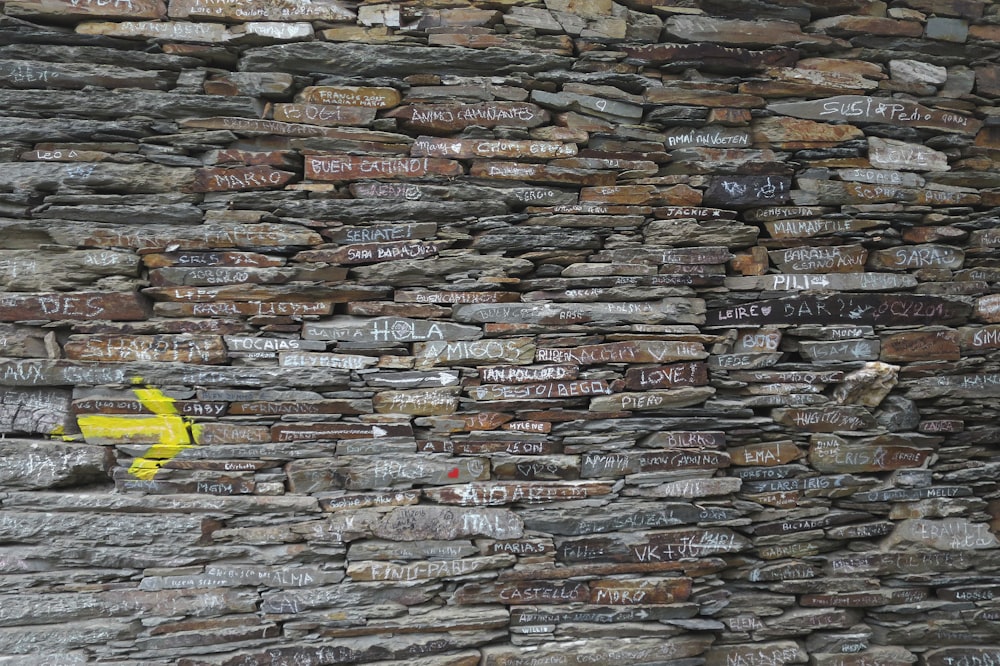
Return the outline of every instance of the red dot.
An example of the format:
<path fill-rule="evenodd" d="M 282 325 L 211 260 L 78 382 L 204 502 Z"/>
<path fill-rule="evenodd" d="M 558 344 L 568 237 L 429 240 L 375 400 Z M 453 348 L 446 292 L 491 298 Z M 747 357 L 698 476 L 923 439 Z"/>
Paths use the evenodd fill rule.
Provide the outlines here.
<path fill-rule="evenodd" d="M 458 478 L 460 474 L 460 470 L 456 467 L 451 470 L 446 474 L 450 478 Z"/>

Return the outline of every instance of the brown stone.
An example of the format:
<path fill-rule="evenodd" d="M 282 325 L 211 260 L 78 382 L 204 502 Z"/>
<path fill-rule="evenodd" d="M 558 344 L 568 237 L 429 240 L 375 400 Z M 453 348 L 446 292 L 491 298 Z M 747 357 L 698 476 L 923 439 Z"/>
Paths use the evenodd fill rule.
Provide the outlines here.
<path fill-rule="evenodd" d="M 286 261 L 282 258 L 274 257 L 258 253 L 221 251 L 217 252 L 194 252 L 147 253 L 142 255 L 142 263 L 148 268 L 176 267 L 174 266 L 195 268 L 224 266 L 229 267 L 262 268 L 284 266 Z"/>
<path fill-rule="evenodd" d="M 821 34 L 807 34 L 802 32 L 800 26 L 794 22 L 777 20 L 773 21 L 762 20 L 752 21 L 715 18 L 706 16 L 681 15 L 668 18 L 664 25 L 664 35 L 685 41 L 702 42 L 740 46 L 758 46 L 787 45 L 823 47 L 835 45 L 838 41 Z"/>
<path fill-rule="evenodd" d="M 440 442 L 429 441 L 420 443 L 417 448 L 422 452 L 431 452 L 452 453 L 458 455 L 485 455 L 495 453 L 504 453 L 512 455 L 550 455 L 560 453 L 562 449 L 561 445 L 553 441 L 519 440 L 477 440 L 460 441 L 452 440 Z"/>
<path fill-rule="evenodd" d="M 461 577 L 483 571 L 488 571 L 507 567 L 513 564 L 516 558 L 508 553 L 486 557 L 434 560 L 401 564 L 372 561 L 350 563 L 347 569 L 347 574 L 352 580 L 381 582 L 382 581 L 410 581 Z"/>
<path fill-rule="evenodd" d="M 1000 295 L 994 294 L 990 294 L 976 299 L 973 315 L 980 321 L 988 323 L 1000 323 Z"/>
<path fill-rule="evenodd" d="M 535 357 L 538 362 L 565 363 L 573 363 L 581 365 L 589 365 L 611 363 L 660 363 L 672 361 L 705 359 L 708 355 L 700 343 L 645 340 L 635 340 L 622 342 L 566 348 L 549 347 L 537 348 Z"/>
<path fill-rule="evenodd" d="M 638 391 L 661 388 L 671 388 L 679 386 L 705 386 L 708 382 L 707 366 L 703 363 L 682 363 L 669 365 L 637 368 L 629 368 L 625 375 L 625 387 L 629 390 Z"/>
<path fill-rule="evenodd" d="M 311 493 L 337 489 L 360 490 L 401 487 L 408 487 L 413 484 L 433 484 L 466 483 L 489 477 L 490 469 L 488 462 L 478 458 L 465 458 L 457 460 L 449 460 L 436 456 L 398 454 L 390 458 L 369 455 L 339 456 L 332 458 L 297 459 L 287 464 L 285 468 L 291 493 Z"/>
<path fill-rule="evenodd" d="M 192 335 L 112 336 L 72 336 L 64 345 L 66 357 L 73 360 L 116 362 L 138 361 L 175 362 L 202 364 L 225 364 L 228 359 L 227 352 L 221 336 Z"/>
<path fill-rule="evenodd" d="M 387 113 L 388 117 L 399 118 L 408 129 L 438 133 L 448 133 L 457 132 L 469 126 L 492 127 L 505 126 L 532 128 L 547 122 L 550 117 L 549 112 L 534 104 L 523 102 L 485 102 L 477 104 L 447 104 L 402 106 Z"/>
<path fill-rule="evenodd" d="M 1000 654 L 1000 648 L 986 646 L 982 647 L 976 646 L 953 646 L 934 649 L 924 653 L 923 658 L 925 663 L 929 666 L 945 666 L 963 663 L 973 664 L 984 663 L 988 664 L 991 660 L 995 660 Z"/>
<path fill-rule="evenodd" d="M 331 302 L 305 302 L 301 303 L 280 301 L 254 301 L 244 302 L 219 300 L 221 301 L 194 303 L 185 302 L 173 303 L 155 303 L 153 312 L 159 316 L 170 317 L 268 317 L 321 316 L 330 314 L 333 306 Z"/>
<path fill-rule="evenodd" d="M 715 395 L 715 388 L 704 386 L 696 386 L 664 390 L 629 393 L 620 393 L 593 398 L 589 410 L 599 412 L 634 411 L 664 410 L 675 409 L 701 403 Z"/>
<path fill-rule="evenodd" d="M 738 466 L 773 466 L 787 464 L 801 457 L 802 453 L 792 441 L 777 441 L 775 442 L 764 442 L 726 449 L 731 457 L 732 464 Z"/>
<path fill-rule="evenodd" d="M 613 172 L 516 162 L 475 160 L 472 164 L 468 175 L 478 178 L 524 181 L 534 183 L 546 183 L 582 186 L 612 186 L 616 178 Z"/>
<path fill-rule="evenodd" d="M 669 104 L 732 108 L 762 108 L 765 104 L 765 99 L 751 94 L 743 94 L 721 90 L 715 90 L 699 87 L 664 86 L 664 87 L 650 87 L 645 94 L 646 102 L 650 104 Z M 749 141 L 743 138 L 734 143 L 717 143 L 713 145 L 749 145 Z M 675 147 L 670 142 L 668 137 L 668 147 Z"/>
<path fill-rule="evenodd" d="M 278 246 L 314 246 L 323 242 L 320 235 L 299 225 L 263 223 L 259 224 L 207 224 L 188 227 L 180 226 L 165 227 L 157 225 L 143 225 L 132 228 L 106 227 L 75 228 L 73 232 L 66 232 L 67 244 L 96 248 L 121 247 L 137 250 L 154 250 L 160 252 L 182 250 L 201 251 L 232 248 L 247 250 L 264 250 Z"/>
<path fill-rule="evenodd" d="M 0 321 L 11 322 L 22 320 L 84 320 L 139 321 L 148 318 L 148 309 L 147 302 L 140 294 L 133 292 L 64 292 L 44 294 L 25 294 L 7 293 L 0 296 Z"/>
<path fill-rule="evenodd" d="M 235 133 L 254 134 L 262 133 L 293 137 L 326 137 L 334 139 L 347 139 L 364 140 L 367 136 L 373 140 L 377 140 L 369 134 L 364 136 L 359 136 L 355 130 L 326 127 L 313 123 L 304 122 L 300 123 L 281 122 L 277 120 L 234 117 L 212 117 L 206 118 L 184 119 L 180 124 L 185 127 L 207 129 L 228 130 Z"/>
<path fill-rule="evenodd" d="M 843 37 L 861 35 L 874 35 L 912 37 L 920 37 L 924 31 L 922 25 L 916 21 L 900 20 L 875 16 L 862 16 L 842 15 L 819 19 L 811 24 L 811 28 L 834 36 Z"/>
<path fill-rule="evenodd" d="M 133 38 L 160 39 L 183 42 L 210 43 L 225 43 L 233 37 L 222 24 L 170 21 L 134 21 L 102 22 L 96 21 L 83 23 L 77 26 L 76 32 L 86 35 L 101 35 L 110 37 Z"/>
<path fill-rule="evenodd" d="M 611 393 L 611 389 L 604 380 L 578 380 L 561 382 L 545 382 L 525 384 L 489 384 L 469 388 L 468 393 L 472 399 L 477 401 L 522 400 L 579 397 L 593 395 L 603 395 Z"/>
<path fill-rule="evenodd" d="M 867 249 L 860 245 L 836 245 L 812 247 L 803 246 L 780 250 L 773 250 L 768 253 L 771 260 L 781 272 L 794 273 L 825 273 L 862 272 L 868 255 Z"/>
<path fill-rule="evenodd" d="M 940 330 L 936 331 L 916 331 L 899 333 L 882 338 L 879 359 L 888 362 L 905 362 L 943 360 L 959 360 L 961 356 L 958 331 L 953 330 Z"/>
<path fill-rule="evenodd" d="M 590 582 L 590 603 L 601 605 L 613 605 L 667 604 L 685 601 L 691 593 L 692 581 L 688 578 L 672 578 L 668 579 L 642 579 L 624 580 L 612 579 L 598 580 Z"/>
<path fill-rule="evenodd" d="M 229 301 L 292 302 L 308 302 L 321 298 L 333 301 L 363 300 L 384 295 L 387 290 L 375 288 L 366 288 L 350 285 L 340 288 L 332 286 L 325 289 L 317 287 L 301 287 L 297 285 L 259 285 L 248 283 L 241 284 L 224 284 L 220 286 L 195 286 L 151 287 L 144 289 L 143 293 L 158 301 L 171 301 L 217 305 L 221 302 Z"/>
<path fill-rule="evenodd" d="M 542 503 L 583 499 L 608 495 L 613 491 L 613 484 L 594 481 L 575 481 L 559 482 L 537 481 L 507 482 L 499 481 L 483 481 L 460 486 L 446 486 L 438 488 L 424 488 L 424 494 L 434 502 L 464 506 L 497 506 L 515 503 Z"/>
<path fill-rule="evenodd" d="M 305 160 L 305 178 L 310 179 L 328 181 L 358 180 L 368 178 L 415 178 L 430 175 L 453 176 L 462 175 L 464 170 L 461 164 L 452 160 L 426 158 L 368 157 L 357 157 L 349 155 L 308 155 Z"/>
<path fill-rule="evenodd" d="M 308 104 L 336 106 L 361 107 L 373 109 L 384 109 L 398 106 L 401 100 L 401 94 L 395 88 L 385 87 L 343 86 L 307 86 L 299 93 L 298 100 Z"/>
<path fill-rule="evenodd" d="M 270 430 L 265 426 L 247 425 L 235 423 L 213 422 L 191 424 L 192 434 L 195 442 L 201 446 L 209 446 L 221 444 L 259 444 L 271 442 Z"/>
<path fill-rule="evenodd" d="M 644 64 L 661 65 L 698 61 L 709 71 L 746 72 L 763 69 L 772 66 L 784 66 L 794 64 L 798 56 L 797 51 L 789 48 L 772 48 L 760 51 L 711 43 L 711 40 L 697 40 L 701 43 L 670 43 L 637 45 L 623 44 L 620 48 L 633 60 Z"/>
<path fill-rule="evenodd" d="M 571 157 L 577 154 L 576 145 L 550 141 L 510 140 L 486 140 L 437 138 L 424 136 L 417 139 L 412 146 L 410 154 L 414 157 L 426 157 L 460 159 L 469 159 L 477 157 L 511 159 L 547 159 Z"/>
<path fill-rule="evenodd" d="M 689 206 L 697 206 L 701 203 L 702 195 L 700 191 L 687 185 L 677 185 L 669 187 L 663 187 L 651 185 L 615 185 L 610 183 L 606 186 L 598 187 L 583 187 L 580 191 L 580 203 L 611 204 L 630 204 L 667 205 L 684 207 Z"/>
<path fill-rule="evenodd" d="M 172 18 L 195 18 L 237 21 L 334 21 L 354 20 L 355 13 L 336 2 L 311 3 L 306 0 L 284 0 L 280 3 L 269 2 L 265 0 L 247 0 L 236 5 L 222 0 L 172 0 L 168 14 Z"/>
<path fill-rule="evenodd" d="M 551 432 L 552 424 L 548 422 L 536 421 L 526 420 L 528 421 L 515 421 L 503 425 L 502 429 L 508 431 L 546 434 Z"/>
<path fill-rule="evenodd" d="M 848 141 L 856 140 L 864 137 L 863 131 L 849 124 L 840 125 L 786 117 L 757 118 L 752 124 L 752 137 L 756 144 L 770 145 L 784 150 L 827 147 Z"/>
<path fill-rule="evenodd" d="M 764 222 L 765 227 L 771 237 L 776 239 L 801 238 L 828 236 L 840 233 L 860 232 L 878 226 L 878 222 L 862 219 L 780 219 L 782 220 L 768 221 Z"/>
<path fill-rule="evenodd" d="M 867 409 L 857 406 L 827 406 L 816 408 L 781 408 L 772 410 L 772 417 L 776 422 L 789 426 L 793 426 L 808 432 L 828 432 L 869 430 L 875 428 L 875 420 Z"/>
<path fill-rule="evenodd" d="M 436 255 L 451 243 L 447 241 L 398 241 L 383 243 L 363 243 L 347 245 L 334 249 L 306 250 L 295 256 L 298 261 L 321 262 L 344 265 L 353 265 L 370 264 L 403 259 L 419 259 Z"/>
<path fill-rule="evenodd" d="M 128 2 L 102 2 L 98 0 L 20 0 L 5 4 L 4 13 L 11 16 L 62 18 L 69 16 L 81 19 L 119 19 L 123 18 L 138 19 L 166 19 L 166 6 L 162 0 L 132 0 Z"/>

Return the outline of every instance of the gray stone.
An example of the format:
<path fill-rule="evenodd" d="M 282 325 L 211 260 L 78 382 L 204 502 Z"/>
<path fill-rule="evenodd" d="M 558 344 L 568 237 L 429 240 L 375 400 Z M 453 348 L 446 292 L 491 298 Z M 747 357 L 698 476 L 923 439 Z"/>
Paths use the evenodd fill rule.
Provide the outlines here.
<path fill-rule="evenodd" d="M 558 68 L 569 64 L 570 58 L 498 48 L 484 50 L 468 49 L 451 49 L 449 55 L 455 56 L 442 60 L 442 49 L 414 46 L 407 47 L 404 58 L 397 57 L 402 53 L 395 47 L 387 45 L 343 44 L 324 42 L 303 43 L 247 50 L 241 59 L 240 68 L 247 71 L 280 71 L 292 73 L 327 73 L 342 76 L 382 77 L 405 76 L 413 71 L 433 69 L 443 74 L 472 76 L 487 74 L 501 74 L 513 71 L 530 72 Z"/>

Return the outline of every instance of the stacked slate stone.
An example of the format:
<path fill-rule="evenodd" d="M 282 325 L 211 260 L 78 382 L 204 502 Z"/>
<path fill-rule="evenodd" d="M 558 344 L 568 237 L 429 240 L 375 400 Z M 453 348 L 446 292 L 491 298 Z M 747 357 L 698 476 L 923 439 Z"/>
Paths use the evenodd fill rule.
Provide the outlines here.
<path fill-rule="evenodd" d="M 1000 102 L 1000 4 L 982 0 L 661 0 L 491 0 L 340 3 L 328 0 L 7 0 L 0 27 L 0 664 L 307 665 L 359 663 L 471 666 L 670 664 L 677 666 L 994 666 L 1000 663 Z"/>

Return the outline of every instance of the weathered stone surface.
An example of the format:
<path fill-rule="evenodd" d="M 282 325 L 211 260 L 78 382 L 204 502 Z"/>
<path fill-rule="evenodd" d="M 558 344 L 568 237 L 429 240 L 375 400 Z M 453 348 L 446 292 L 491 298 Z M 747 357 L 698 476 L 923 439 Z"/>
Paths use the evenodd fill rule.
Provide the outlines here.
<path fill-rule="evenodd" d="M 767 107 L 778 114 L 808 119 L 827 121 L 844 121 L 850 123 L 881 123 L 901 126 L 934 129 L 946 132 L 974 134 L 981 128 L 981 122 L 962 114 L 939 111 L 910 102 L 855 95 L 843 95 L 814 101 L 775 103 Z"/>
<path fill-rule="evenodd" d="M 0 648 L 0 665 L 108 663 L 195 666 L 356 663 L 450 666 L 573 664 L 705 666 L 992 666 L 995 639 L 1000 503 L 996 498 L 1000 331 L 998 64 L 996 8 L 979 0 L 777 2 L 556 0 L 479 3 L 344 3 L 337 0 L 13 0 L 0 7 Z"/>
<path fill-rule="evenodd" d="M 460 305 L 454 308 L 453 316 L 456 321 L 467 323 L 480 323 L 499 322 L 552 324 L 560 322 L 565 324 L 576 323 L 610 324 L 623 323 L 698 323 L 703 316 L 700 302 L 696 299 L 665 298 L 660 301 L 631 303 L 588 303 L 566 304 L 506 304 L 496 305 L 482 304 Z"/>
<path fill-rule="evenodd" d="M 0 297 L 0 321 L 11 322 L 21 320 L 71 320 L 104 319 L 115 321 L 133 321 L 145 319 L 148 312 L 148 305 L 141 295 L 133 292 L 70 292 L 66 293 L 22 294 L 6 294 Z"/>
<path fill-rule="evenodd" d="M 832 45 L 836 41 L 822 35 L 803 34 L 799 26 L 789 21 L 759 21 L 727 20 L 702 16 L 675 16 L 668 19 L 664 25 L 665 34 L 683 41 L 707 42 L 731 45 L 766 46 L 791 44 L 817 46 Z"/>
<path fill-rule="evenodd" d="M 794 426 L 808 432 L 828 432 L 869 430 L 875 427 L 874 419 L 868 410 L 862 407 L 854 406 L 837 407 L 832 406 L 820 408 L 786 408 L 773 410 L 773 418 L 778 422 Z"/>
<path fill-rule="evenodd" d="M 451 507 L 415 506 L 395 508 L 373 526 L 373 532 L 375 537 L 403 541 L 416 541 L 428 539 L 441 539 L 445 540 L 478 536 L 500 539 L 517 539 L 523 535 L 523 522 L 515 513 L 506 509 L 482 508 L 467 509 Z"/>
<path fill-rule="evenodd" d="M 590 410 L 600 412 L 611 412 L 637 410 L 641 411 L 652 410 L 668 410 L 702 403 L 714 395 L 716 389 L 709 387 L 694 386 L 665 390 L 658 390 L 639 392 L 628 392 L 593 398 L 590 404 Z"/>
<path fill-rule="evenodd" d="M 400 53 L 395 47 L 375 44 L 349 44 L 322 42 L 309 42 L 280 47 L 266 47 L 249 50 L 242 58 L 240 68 L 249 71 L 283 71 L 297 73 L 321 73 L 370 77 L 390 76 L 405 76 L 414 71 L 435 71 L 460 75 L 501 74 L 510 71 L 539 71 L 570 63 L 569 59 L 558 56 L 498 48 L 482 50 L 470 49 L 458 49 L 448 54 L 455 56 L 442 61 L 442 50 L 430 47 L 407 47 L 404 59 L 396 58 Z"/>
<path fill-rule="evenodd" d="M 768 143 L 783 149 L 827 147 L 864 137 L 863 132 L 852 125 L 837 125 L 801 119 L 782 117 L 772 117 L 757 119 L 753 125 L 753 140 L 759 144 Z"/>
<path fill-rule="evenodd" d="M 724 208 L 781 204 L 789 199 L 790 181 L 787 177 L 776 176 L 719 176 L 711 177 L 703 200 L 706 205 Z"/>
<path fill-rule="evenodd" d="M 962 303 L 941 298 L 912 295 L 845 295 L 830 296 L 804 296 L 764 301 L 708 312 L 706 325 L 728 325 L 753 326 L 782 323 L 841 323 L 895 325 L 921 324 L 945 324 L 963 321 L 970 307 Z"/>
<path fill-rule="evenodd" d="M 236 21 L 333 21 L 350 20 L 355 17 L 355 13 L 339 3 L 334 2 L 312 3 L 299 0 L 286 1 L 279 4 L 258 0 L 242 3 L 238 6 L 216 0 L 179 0 L 170 4 L 169 13 L 170 18 L 192 18 L 225 19 Z"/>
<path fill-rule="evenodd" d="M 84 485 L 91 481 L 98 482 L 105 476 L 110 464 L 106 448 L 79 444 L 12 439 L 5 439 L 0 445 L 0 479 L 7 488 L 42 489 L 63 486 Z M 9 428 L 4 425 L 5 432 L 17 432 L 19 428 Z"/>
<path fill-rule="evenodd" d="M 85 19 L 111 18 L 118 19 L 125 17 L 131 18 L 160 19 L 167 17 L 165 3 L 160 0 L 133 0 L 127 3 L 88 1 L 76 2 L 69 0 L 19 0 L 5 7 L 5 13 L 12 16 L 33 17 L 39 16 L 52 18 L 69 16 L 78 20 Z"/>

